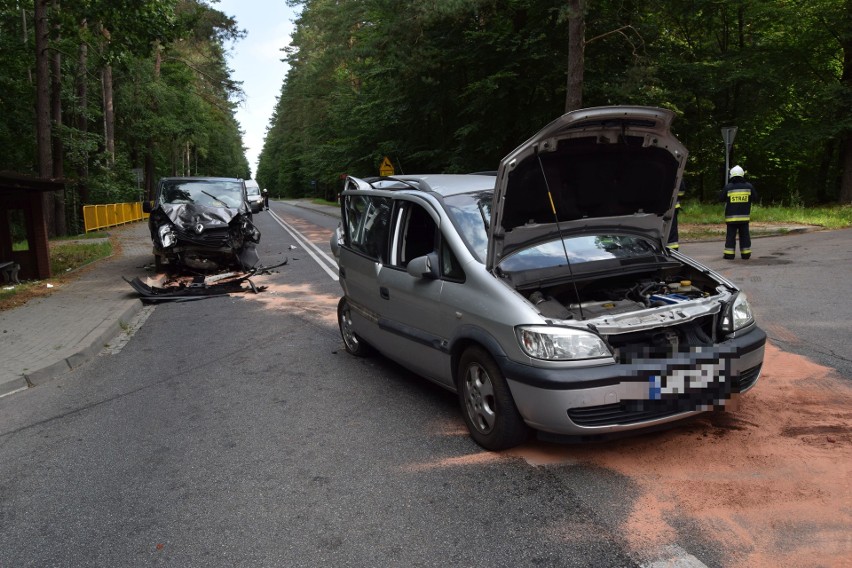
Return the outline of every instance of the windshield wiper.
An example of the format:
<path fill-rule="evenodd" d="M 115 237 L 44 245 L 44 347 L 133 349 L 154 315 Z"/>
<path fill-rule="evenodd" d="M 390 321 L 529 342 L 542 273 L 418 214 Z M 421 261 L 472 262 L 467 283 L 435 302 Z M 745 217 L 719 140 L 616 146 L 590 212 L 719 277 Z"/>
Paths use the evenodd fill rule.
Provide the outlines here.
<path fill-rule="evenodd" d="M 207 190 L 201 190 L 201 192 L 211 197 L 215 200 L 219 202 L 227 204 L 227 202 L 226 202 L 219 197 L 206 191 Z"/>

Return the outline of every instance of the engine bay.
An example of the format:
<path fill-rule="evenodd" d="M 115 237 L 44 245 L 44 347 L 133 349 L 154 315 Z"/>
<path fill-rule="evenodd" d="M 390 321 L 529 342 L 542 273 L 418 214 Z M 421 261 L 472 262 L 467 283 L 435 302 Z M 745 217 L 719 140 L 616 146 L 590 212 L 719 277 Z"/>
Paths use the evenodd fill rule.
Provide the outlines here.
<path fill-rule="evenodd" d="M 582 321 L 678 304 L 701 298 L 705 298 L 718 294 L 719 283 L 696 270 L 688 270 L 684 266 L 676 269 L 660 270 L 635 274 L 606 277 L 568 282 L 519 291 L 547 318 Z"/>

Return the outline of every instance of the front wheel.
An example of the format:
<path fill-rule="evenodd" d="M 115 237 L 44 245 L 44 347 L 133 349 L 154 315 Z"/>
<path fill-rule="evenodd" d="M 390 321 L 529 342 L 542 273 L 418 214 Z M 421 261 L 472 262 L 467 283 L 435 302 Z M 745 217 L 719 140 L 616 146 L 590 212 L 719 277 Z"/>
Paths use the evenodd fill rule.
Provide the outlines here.
<path fill-rule="evenodd" d="M 466 350 L 460 359 L 458 371 L 459 383 L 458 394 L 463 416 L 473 439 L 485 449 L 496 451 L 510 448 L 520 444 L 528 439 L 530 431 L 518 412 L 502 372 L 489 354 L 482 347 L 475 346 Z"/>
<path fill-rule="evenodd" d="M 372 347 L 361 339 L 354 331 L 351 316 L 351 309 L 345 296 L 339 302 L 337 312 L 340 331 L 347 352 L 358 357 L 365 357 L 371 355 L 373 351 Z"/>

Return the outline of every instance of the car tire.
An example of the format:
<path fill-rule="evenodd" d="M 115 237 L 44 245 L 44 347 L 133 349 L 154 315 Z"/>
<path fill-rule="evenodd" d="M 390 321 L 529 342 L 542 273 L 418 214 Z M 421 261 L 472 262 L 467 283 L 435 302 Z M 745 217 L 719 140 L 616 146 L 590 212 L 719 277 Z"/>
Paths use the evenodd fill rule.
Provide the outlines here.
<path fill-rule="evenodd" d="M 374 352 L 373 348 L 357 335 L 352 328 L 351 313 L 351 309 L 346 298 L 344 296 L 339 302 L 337 311 L 339 328 L 347 352 L 357 357 L 366 357 L 370 355 Z"/>
<path fill-rule="evenodd" d="M 463 416 L 471 435 L 475 442 L 487 450 L 496 451 L 507 449 L 521 444 L 529 438 L 530 430 L 518 411 L 501 370 L 486 350 L 478 346 L 467 348 L 460 360 L 458 370 L 458 395 Z"/>

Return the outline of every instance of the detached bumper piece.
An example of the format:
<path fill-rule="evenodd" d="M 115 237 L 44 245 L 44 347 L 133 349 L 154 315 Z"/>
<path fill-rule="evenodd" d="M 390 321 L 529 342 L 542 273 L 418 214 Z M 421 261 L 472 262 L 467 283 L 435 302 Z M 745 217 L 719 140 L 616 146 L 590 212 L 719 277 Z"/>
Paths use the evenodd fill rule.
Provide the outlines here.
<path fill-rule="evenodd" d="M 264 267 L 246 272 L 229 272 L 205 276 L 180 277 L 168 280 L 161 285 L 154 285 L 146 283 L 136 277 L 131 280 L 123 278 L 139 295 L 141 301 L 145 304 L 155 304 L 167 302 L 179 302 L 192 301 L 215 297 L 228 296 L 232 294 L 251 292 L 256 294 L 266 290 L 267 286 L 257 286 L 252 282 L 251 277 L 267 273 L 271 270 L 288 263 L 286 262 L 270 267 Z"/>

